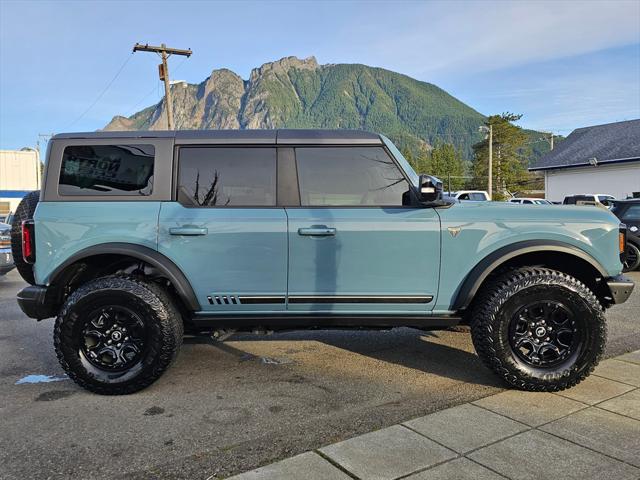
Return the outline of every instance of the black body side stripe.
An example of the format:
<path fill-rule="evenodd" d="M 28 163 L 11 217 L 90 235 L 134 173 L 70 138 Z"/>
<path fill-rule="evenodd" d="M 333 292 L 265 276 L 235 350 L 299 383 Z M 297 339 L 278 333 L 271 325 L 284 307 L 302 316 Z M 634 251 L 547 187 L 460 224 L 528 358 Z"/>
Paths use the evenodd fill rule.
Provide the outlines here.
<path fill-rule="evenodd" d="M 319 296 L 312 295 L 308 296 L 304 295 L 290 295 L 287 302 L 296 304 L 305 303 L 389 303 L 412 304 L 425 304 L 431 302 L 433 298 L 432 296 L 384 295 L 368 296 L 336 295 L 317 295 Z"/>

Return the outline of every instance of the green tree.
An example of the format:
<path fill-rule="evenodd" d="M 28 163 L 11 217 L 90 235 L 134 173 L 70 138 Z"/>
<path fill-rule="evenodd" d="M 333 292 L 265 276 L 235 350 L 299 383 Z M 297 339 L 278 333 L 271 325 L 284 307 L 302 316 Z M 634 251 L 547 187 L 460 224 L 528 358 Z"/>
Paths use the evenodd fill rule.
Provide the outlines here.
<path fill-rule="evenodd" d="M 453 145 L 449 143 L 438 142 L 435 147 L 431 148 L 425 145 L 421 146 L 417 153 L 414 153 L 408 149 L 402 153 L 412 166 L 416 172 L 423 173 L 435 176 L 442 180 L 445 189 L 457 190 L 463 188 L 465 181 L 464 177 L 466 173 L 466 163 L 463 158 L 462 149 L 458 149 Z"/>
<path fill-rule="evenodd" d="M 438 143 L 429 153 L 426 159 L 425 171 L 430 174 L 440 178 L 443 182 L 445 189 L 454 191 L 462 188 L 465 182 L 464 177 L 466 172 L 465 163 L 461 150 L 455 148 L 451 143 Z"/>
<path fill-rule="evenodd" d="M 508 196 L 509 192 L 519 191 L 526 187 L 531 181 L 531 176 L 527 170 L 527 160 L 530 149 L 527 144 L 529 137 L 523 129 L 513 123 L 523 116 L 506 112 L 499 115 L 493 115 L 487 118 L 485 125 L 492 126 L 493 134 L 493 199 L 500 200 Z M 488 137 L 473 146 L 474 154 L 474 175 L 479 185 L 487 185 L 488 173 L 488 151 L 489 141 Z"/>

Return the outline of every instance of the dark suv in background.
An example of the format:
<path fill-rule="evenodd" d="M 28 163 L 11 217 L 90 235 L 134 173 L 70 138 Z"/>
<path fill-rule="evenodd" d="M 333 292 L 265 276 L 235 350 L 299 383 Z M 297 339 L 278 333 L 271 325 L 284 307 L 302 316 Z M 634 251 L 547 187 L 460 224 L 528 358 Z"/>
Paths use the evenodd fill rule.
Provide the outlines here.
<path fill-rule="evenodd" d="M 613 206 L 611 211 L 627 226 L 627 239 L 626 256 L 623 264 L 626 271 L 632 271 L 640 268 L 640 199 L 629 199 L 627 200 L 617 200 L 612 202 Z"/>

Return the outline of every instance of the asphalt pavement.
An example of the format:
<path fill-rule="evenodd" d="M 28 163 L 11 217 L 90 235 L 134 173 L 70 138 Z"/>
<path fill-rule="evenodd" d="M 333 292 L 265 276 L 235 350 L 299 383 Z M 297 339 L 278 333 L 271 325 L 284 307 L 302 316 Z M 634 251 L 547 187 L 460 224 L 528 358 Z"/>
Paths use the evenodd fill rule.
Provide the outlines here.
<path fill-rule="evenodd" d="M 405 328 L 382 331 L 297 331 L 266 336 L 238 335 L 221 344 L 204 338 L 186 338 L 177 362 L 159 381 L 146 390 L 129 396 L 105 397 L 86 392 L 64 377 L 52 347 L 52 319 L 37 322 L 22 315 L 15 301 L 15 293 L 25 285 L 15 271 L 0 279 L 0 479 L 48 478 L 222 478 L 426 414 L 483 398 L 503 390 L 503 385 L 477 360 L 466 327 L 431 333 Z M 609 330 L 608 357 L 640 349 L 640 288 L 626 304 L 614 307 L 607 312 Z M 640 284 L 640 273 L 631 275 Z"/>

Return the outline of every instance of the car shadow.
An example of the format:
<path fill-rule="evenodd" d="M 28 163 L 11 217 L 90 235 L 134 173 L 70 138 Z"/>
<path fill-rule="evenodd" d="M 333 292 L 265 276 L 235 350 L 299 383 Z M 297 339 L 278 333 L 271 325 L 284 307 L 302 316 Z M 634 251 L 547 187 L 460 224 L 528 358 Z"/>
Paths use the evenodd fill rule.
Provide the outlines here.
<path fill-rule="evenodd" d="M 504 384 L 488 369 L 483 365 L 475 353 L 466 350 L 471 348 L 468 329 L 457 327 L 443 332 L 427 332 L 410 328 L 397 328 L 390 331 L 355 330 L 306 330 L 282 332 L 264 336 L 239 333 L 232 336 L 233 346 L 228 343 L 215 341 L 207 337 L 197 337 L 185 338 L 186 344 L 209 344 L 218 349 L 235 356 L 241 361 L 251 359 L 252 354 L 241 349 L 242 341 L 251 341 L 276 342 L 280 341 L 295 342 L 318 342 L 383 362 L 462 382 L 490 387 L 504 388 Z"/>

